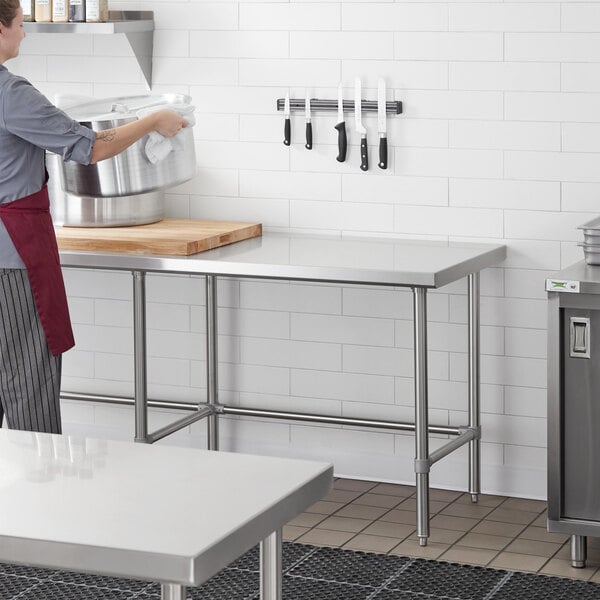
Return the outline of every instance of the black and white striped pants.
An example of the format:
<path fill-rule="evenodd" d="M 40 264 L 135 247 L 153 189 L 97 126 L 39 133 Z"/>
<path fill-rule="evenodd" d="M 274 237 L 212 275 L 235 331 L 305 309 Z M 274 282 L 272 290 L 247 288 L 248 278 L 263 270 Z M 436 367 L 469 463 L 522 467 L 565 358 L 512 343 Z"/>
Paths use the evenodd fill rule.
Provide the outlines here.
<path fill-rule="evenodd" d="M 53 433 L 61 433 L 60 400 L 61 355 L 53 356 L 49 349 L 34 301 L 26 269 L 0 269 L 0 424 L 6 415 L 7 426 L 12 429 Z"/>

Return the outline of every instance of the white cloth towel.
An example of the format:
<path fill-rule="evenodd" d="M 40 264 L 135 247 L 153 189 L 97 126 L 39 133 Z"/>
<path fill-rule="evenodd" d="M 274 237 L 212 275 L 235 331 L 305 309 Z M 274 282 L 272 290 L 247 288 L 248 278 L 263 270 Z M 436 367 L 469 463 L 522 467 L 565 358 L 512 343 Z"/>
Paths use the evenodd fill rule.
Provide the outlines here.
<path fill-rule="evenodd" d="M 151 163 L 155 164 L 163 160 L 173 151 L 177 151 L 182 149 L 184 144 L 182 137 L 183 130 L 172 137 L 168 138 L 155 131 L 151 132 L 148 136 L 144 149 L 146 156 Z M 153 112 L 164 109 L 172 110 L 184 117 L 188 124 L 187 127 L 193 127 L 195 123 L 194 111 L 196 107 L 186 104 L 162 104 L 140 109 L 136 114 L 139 119 Z"/>

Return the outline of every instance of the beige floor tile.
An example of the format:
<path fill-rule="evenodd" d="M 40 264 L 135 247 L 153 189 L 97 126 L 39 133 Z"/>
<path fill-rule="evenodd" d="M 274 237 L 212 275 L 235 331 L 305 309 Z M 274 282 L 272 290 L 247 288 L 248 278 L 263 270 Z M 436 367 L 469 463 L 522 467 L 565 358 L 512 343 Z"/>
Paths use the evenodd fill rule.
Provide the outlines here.
<path fill-rule="evenodd" d="M 440 514 L 454 516 L 481 519 L 494 510 L 494 507 L 490 507 L 480 506 L 476 504 L 464 504 L 455 502 L 447 506 L 442 510 L 441 509 Z"/>
<path fill-rule="evenodd" d="M 308 507 L 305 512 L 313 513 L 317 513 L 321 515 L 331 515 L 345 505 L 341 502 L 328 502 L 325 500 L 319 500 L 319 501 Z"/>
<path fill-rule="evenodd" d="M 437 489 L 430 489 L 430 500 L 445 502 L 449 503 L 454 501 L 461 497 L 462 492 L 453 491 L 449 490 Z"/>
<path fill-rule="evenodd" d="M 513 538 L 469 532 L 457 541 L 457 545 L 475 548 L 480 548 L 494 550 L 501 550 L 511 543 L 512 539 Z"/>
<path fill-rule="evenodd" d="M 399 496 L 380 494 L 369 492 L 362 495 L 353 502 L 353 504 L 357 504 L 373 506 L 385 508 L 392 508 L 398 505 L 404 498 Z"/>
<path fill-rule="evenodd" d="M 316 513 L 302 513 L 288 523 L 289 525 L 303 527 L 311 528 L 315 526 L 322 521 L 327 518 L 327 515 L 320 514 Z"/>
<path fill-rule="evenodd" d="M 577 579 L 588 580 L 595 574 L 597 567 L 573 568 L 570 562 L 571 561 L 554 558 L 552 558 L 543 566 L 539 572 L 542 574 L 573 578 Z"/>
<path fill-rule="evenodd" d="M 512 542 L 506 549 L 507 552 L 539 556 L 549 558 L 553 556 L 560 548 L 562 544 L 523 539 L 519 538 Z"/>
<path fill-rule="evenodd" d="M 289 542 L 294 541 L 302 535 L 311 529 L 306 527 L 301 527 L 289 525 L 284 525 L 282 532 L 282 539 Z"/>
<path fill-rule="evenodd" d="M 319 528 L 338 531 L 343 531 L 357 533 L 362 530 L 370 524 L 370 520 L 334 516 L 330 516 L 319 524 Z"/>
<path fill-rule="evenodd" d="M 545 501 L 516 498 L 509 498 L 502 504 L 502 508 L 519 511 L 534 512 L 538 515 L 548 507 Z"/>
<path fill-rule="evenodd" d="M 379 520 L 382 521 L 396 523 L 412 524 L 416 523 L 416 512 L 403 510 L 393 509 L 381 516 Z"/>
<path fill-rule="evenodd" d="M 444 561 L 461 563 L 462 564 L 486 565 L 496 556 L 497 552 L 496 550 L 492 550 L 476 548 L 468 548 L 457 546 L 452 546 L 451 548 L 442 554 L 439 558 Z"/>
<path fill-rule="evenodd" d="M 504 508 L 502 504 L 500 507 L 495 509 L 486 516 L 486 520 L 497 521 L 509 523 L 528 525 L 532 523 L 536 518 L 538 513 L 527 511 L 516 510 Z"/>
<path fill-rule="evenodd" d="M 431 515 L 436 514 L 443 510 L 448 506 L 448 502 L 444 502 L 432 500 L 429 501 Z M 408 498 L 395 508 L 402 510 L 416 511 L 416 498 Z"/>
<path fill-rule="evenodd" d="M 600 583 L 600 569 L 599 569 L 591 576 L 590 581 L 597 583 Z"/>
<path fill-rule="evenodd" d="M 388 553 L 402 556 L 431 559 L 436 559 L 448 549 L 448 545 L 429 542 L 427 546 L 420 546 L 418 540 L 414 539 L 406 539 Z"/>
<path fill-rule="evenodd" d="M 340 489 L 334 489 L 322 500 L 344 503 L 344 504 L 352 501 L 359 497 L 363 493 L 358 491 L 352 491 Z"/>
<path fill-rule="evenodd" d="M 365 492 L 377 485 L 376 482 L 348 479 L 341 478 L 334 481 L 333 489 L 339 490 Z"/>
<path fill-rule="evenodd" d="M 470 494 L 464 493 L 454 502 L 459 503 L 480 506 L 492 507 L 496 507 L 503 503 L 507 498 L 504 496 L 499 496 L 483 494 L 478 494 L 478 501 L 475 503 L 472 502 Z"/>
<path fill-rule="evenodd" d="M 390 509 L 385 508 L 356 504 L 353 503 L 345 506 L 336 513 L 336 516 L 348 517 L 366 519 L 374 520 L 386 514 Z"/>
<path fill-rule="evenodd" d="M 545 527 L 547 526 L 547 515 L 546 511 L 540 515 L 530 524 L 534 526 Z"/>
<path fill-rule="evenodd" d="M 454 544 L 464 536 L 466 532 L 456 530 L 444 529 L 436 527 L 430 527 L 430 533 L 429 542 L 437 544 L 450 545 Z"/>
<path fill-rule="evenodd" d="M 459 517 L 440 515 L 436 515 L 430 520 L 430 524 L 435 527 L 438 527 L 444 529 L 449 529 L 463 531 L 471 530 L 479 522 L 478 520 L 464 517 Z"/>
<path fill-rule="evenodd" d="M 354 533 L 350 532 L 334 531 L 316 528 L 310 530 L 296 540 L 300 543 L 312 544 L 319 546 L 340 547 L 355 535 Z"/>
<path fill-rule="evenodd" d="M 501 552 L 495 559 L 490 562 L 488 566 L 495 568 L 529 572 L 537 572 L 544 564 L 548 559 L 545 557 L 534 556 L 515 553 Z"/>
<path fill-rule="evenodd" d="M 379 494 L 390 495 L 402 497 L 408 497 L 414 494 L 415 490 L 414 486 L 410 486 L 399 484 L 390 484 L 380 483 L 374 487 L 371 491 L 374 493 Z"/>
<path fill-rule="evenodd" d="M 398 539 L 361 533 L 349 540 L 343 547 L 347 549 L 359 550 L 368 552 L 385 553 L 389 552 L 398 542 Z"/>
<path fill-rule="evenodd" d="M 560 549 L 553 557 L 554 558 L 566 560 L 570 560 L 571 553 L 570 552 L 570 545 L 569 543 L 565 543 Z"/>
<path fill-rule="evenodd" d="M 393 537 L 397 539 L 397 542 L 403 540 L 413 532 L 414 532 L 416 527 L 415 524 L 410 525 L 386 522 L 380 521 L 376 521 L 363 530 L 362 533 L 373 535 L 388 537 Z"/>
<path fill-rule="evenodd" d="M 544 527 L 528 526 L 519 536 L 520 538 L 540 541 L 558 543 L 563 543 L 569 540 L 569 535 L 558 533 L 550 533 Z"/>
<path fill-rule="evenodd" d="M 516 537 L 519 533 L 525 529 L 525 526 L 520 524 L 507 523 L 495 521 L 481 520 L 472 530 L 472 532 L 490 535 L 496 535 L 508 537 Z"/>

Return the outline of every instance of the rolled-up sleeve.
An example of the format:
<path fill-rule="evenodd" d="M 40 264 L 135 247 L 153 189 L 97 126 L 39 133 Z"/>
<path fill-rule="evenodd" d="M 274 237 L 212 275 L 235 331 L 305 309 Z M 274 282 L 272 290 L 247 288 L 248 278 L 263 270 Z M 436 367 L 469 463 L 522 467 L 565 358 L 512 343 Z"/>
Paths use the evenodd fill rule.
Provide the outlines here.
<path fill-rule="evenodd" d="M 7 131 L 41 148 L 60 155 L 66 161 L 70 160 L 83 164 L 89 164 L 96 135 L 94 131 L 72 119 L 61 110 L 56 107 L 41 93 L 26 80 L 16 76 L 6 87 L 3 94 L 2 112 L 0 116 Z"/>

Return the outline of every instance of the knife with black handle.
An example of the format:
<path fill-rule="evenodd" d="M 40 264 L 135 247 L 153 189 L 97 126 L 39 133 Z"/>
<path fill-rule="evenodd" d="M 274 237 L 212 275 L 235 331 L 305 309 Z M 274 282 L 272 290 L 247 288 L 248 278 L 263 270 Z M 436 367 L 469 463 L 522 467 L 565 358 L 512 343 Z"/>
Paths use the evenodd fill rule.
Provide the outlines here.
<path fill-rule="evenodd" d="M 380 137 L 379 146 L 379 161 L 378 166 L 382 169 L 386 169 L 387 167 L 388 156 L 387 139 L 386 137 Z"/>
<path fill-rule="evenodd" d="M 386 88 L 384 79 L 380 78 L 378 82 L 378 120 L 379 144 L 379 161 L 378 166 L 382 169 L 387 169 L 388 157 L 387 135 L 386 118 Z"/>
<path fill-rule="evenodd" d="M 290 104 L 289 93 L 286 93 L 284 104 L 284 145 L 289 146 L 291 143 L 291 132 L 290 109 Z"/>
<path fill-rule="evenodd" d="M 366 134 L 364 138 L 362 136 L 360 146 L 361 162 L 360 169 L 363 171 L 367 171 L 369 167 L 368 160 L 368 151 Z"/>
<path fill-rule="evenodd" d="M 305 99 L 305 107 L 306 129 L 306 138 L 305 149 L 311 150 L 313 146 L 312 134 L 311 111 L 311 104 L 310 97 L 308 91 L 307 91 Z"/>
<path fill-rule="evenodd" d="M 361 81 L 359 77 L 355 77 L 355 100 L 354 104 L 355 118 L 355 131 L 361 136 L 360 149 L 361 160 L 360 169 L 363 171 L 367 171 L 369 167 L 368 159 L 367 131 L 362 122 L 362 110 L 361 87 Z"/>
<path fill-rule="evenodd" d="M 306 126 L 306 141 L 305 148 L 310 150 L 313 146 L 312 131 L 312 123 L 307 121 Z"/>
<path fill-rule="evenodd" d="M 335 128 L 338 132 L 338 155 L 335 159 L 339 162 L 344 162 L 346 158 L 347 148 L 347 139 L 345 123 L 346 122 L 342 121 L 335 125 Z"/>

